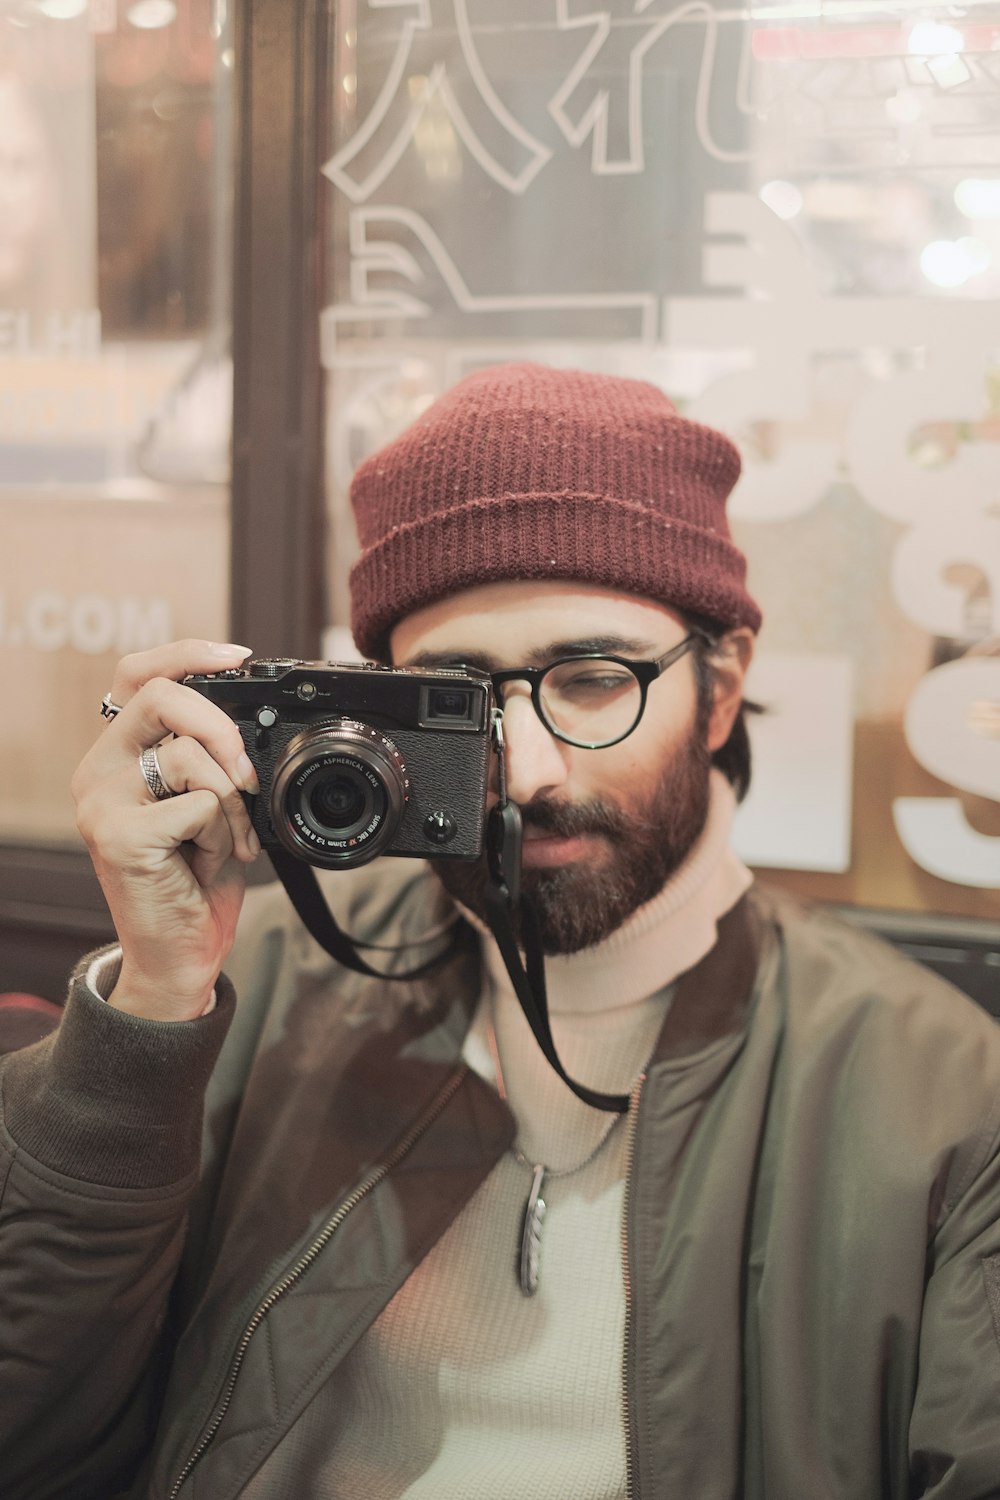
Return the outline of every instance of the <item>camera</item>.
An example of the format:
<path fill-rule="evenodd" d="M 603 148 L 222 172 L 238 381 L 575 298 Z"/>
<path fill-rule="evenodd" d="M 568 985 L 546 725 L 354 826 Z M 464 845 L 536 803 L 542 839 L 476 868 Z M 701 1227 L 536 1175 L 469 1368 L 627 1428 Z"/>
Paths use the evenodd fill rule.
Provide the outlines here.
<path fill-rule="evenodd" d="M 184 683 L 221 707 L 237 723 L 260 783 L 260 796 L 250 799 L 251 820 L 264 848 L 280 846 L 307 863 L 324 868 L 351 868 L 381 855 L 474 859 L 482 851 L 490 760 L 493 692 L 488 674 L 466 668 L 417 670 L 364 663 L 313 662 L 288 658 L 258 658 L 237 669 L 187 677 Z"/>

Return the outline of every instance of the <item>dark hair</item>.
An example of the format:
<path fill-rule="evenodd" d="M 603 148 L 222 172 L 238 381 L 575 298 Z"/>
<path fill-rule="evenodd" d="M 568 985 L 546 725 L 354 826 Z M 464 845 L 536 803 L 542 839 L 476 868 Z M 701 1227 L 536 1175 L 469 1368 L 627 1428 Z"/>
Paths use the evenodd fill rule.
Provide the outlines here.
<path fill-rule="evenodd" d="M 743 698 L 727 741 L 712 754 L 711 761 L 726 777 L 734 788 L 738 801 L 742 801 L 749 790 L 752 770 L 751 746 L 747 725 L 747 714 L 765 712 L 761 704 Z M 699 722 L 706 726 L 711 712 L 718 669 L 715 658 L 717 644 L 729 629 L 726 625 L 708 618 L 685 613 L 684 620 L 689 627 L 699 632 L 692 653 L 694 659 L 698 699 Z"/>

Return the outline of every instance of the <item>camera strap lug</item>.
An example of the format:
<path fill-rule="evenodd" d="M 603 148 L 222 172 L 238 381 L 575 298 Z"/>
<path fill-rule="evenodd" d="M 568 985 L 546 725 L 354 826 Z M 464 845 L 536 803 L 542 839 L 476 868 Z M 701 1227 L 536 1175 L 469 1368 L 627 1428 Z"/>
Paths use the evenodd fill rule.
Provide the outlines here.
<path fill-rule="evenodd" d="M 486 856 L 491 885 L 499 889 L 512 909 L 516 909 L 520 901 L 522 839 L 522 820 L 519 807 L 508 800 L 506 784 L 505 744 L 502 708 L 494 707 L 491 716 L 491 741 L 497 761 L 498 799 L 488 817 L 486 831 Z"/>

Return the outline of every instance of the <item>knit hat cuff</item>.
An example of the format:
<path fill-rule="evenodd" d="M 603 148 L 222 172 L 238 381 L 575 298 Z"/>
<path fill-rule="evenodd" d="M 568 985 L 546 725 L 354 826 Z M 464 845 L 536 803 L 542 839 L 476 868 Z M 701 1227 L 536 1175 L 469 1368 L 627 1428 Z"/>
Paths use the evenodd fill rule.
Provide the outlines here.
<path fill-rule="evenodd" d="M 389 630 L 401 618 L 444 597 L 487 582 L 509 579 L 560 579 L 622 590 L 622 578 L 629 578 L 629 592 L 679 610 L 703 614 L 732 627 L 743 625 L 758 630 L 762 613 L 744 587 L 746 559 L 727 537 L 626 500 L 599 494 L 566 492 L 557 494 L 507 494 L 468 501 L 457 507 L 398 526 L 358 558 L 351 571 L 352 627 L 358 648 L 366 657 L 385 658 Z"/>

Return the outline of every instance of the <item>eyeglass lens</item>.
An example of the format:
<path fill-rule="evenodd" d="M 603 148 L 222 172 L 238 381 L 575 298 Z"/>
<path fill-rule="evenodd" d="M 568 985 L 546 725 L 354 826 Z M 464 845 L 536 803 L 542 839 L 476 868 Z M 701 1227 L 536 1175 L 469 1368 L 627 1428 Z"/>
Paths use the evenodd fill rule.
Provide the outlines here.
<path fill-rule="evenodd" d="M 611 659 L 582 659 L 553 664 L 541 677 L 539 696 L 543 716 L 549 725 L 568 738 L 583 744 L 607 744 L 628 734 L 638 721 L 642 706 L 642 691 L 638 680 L 629 668 Z"/>

